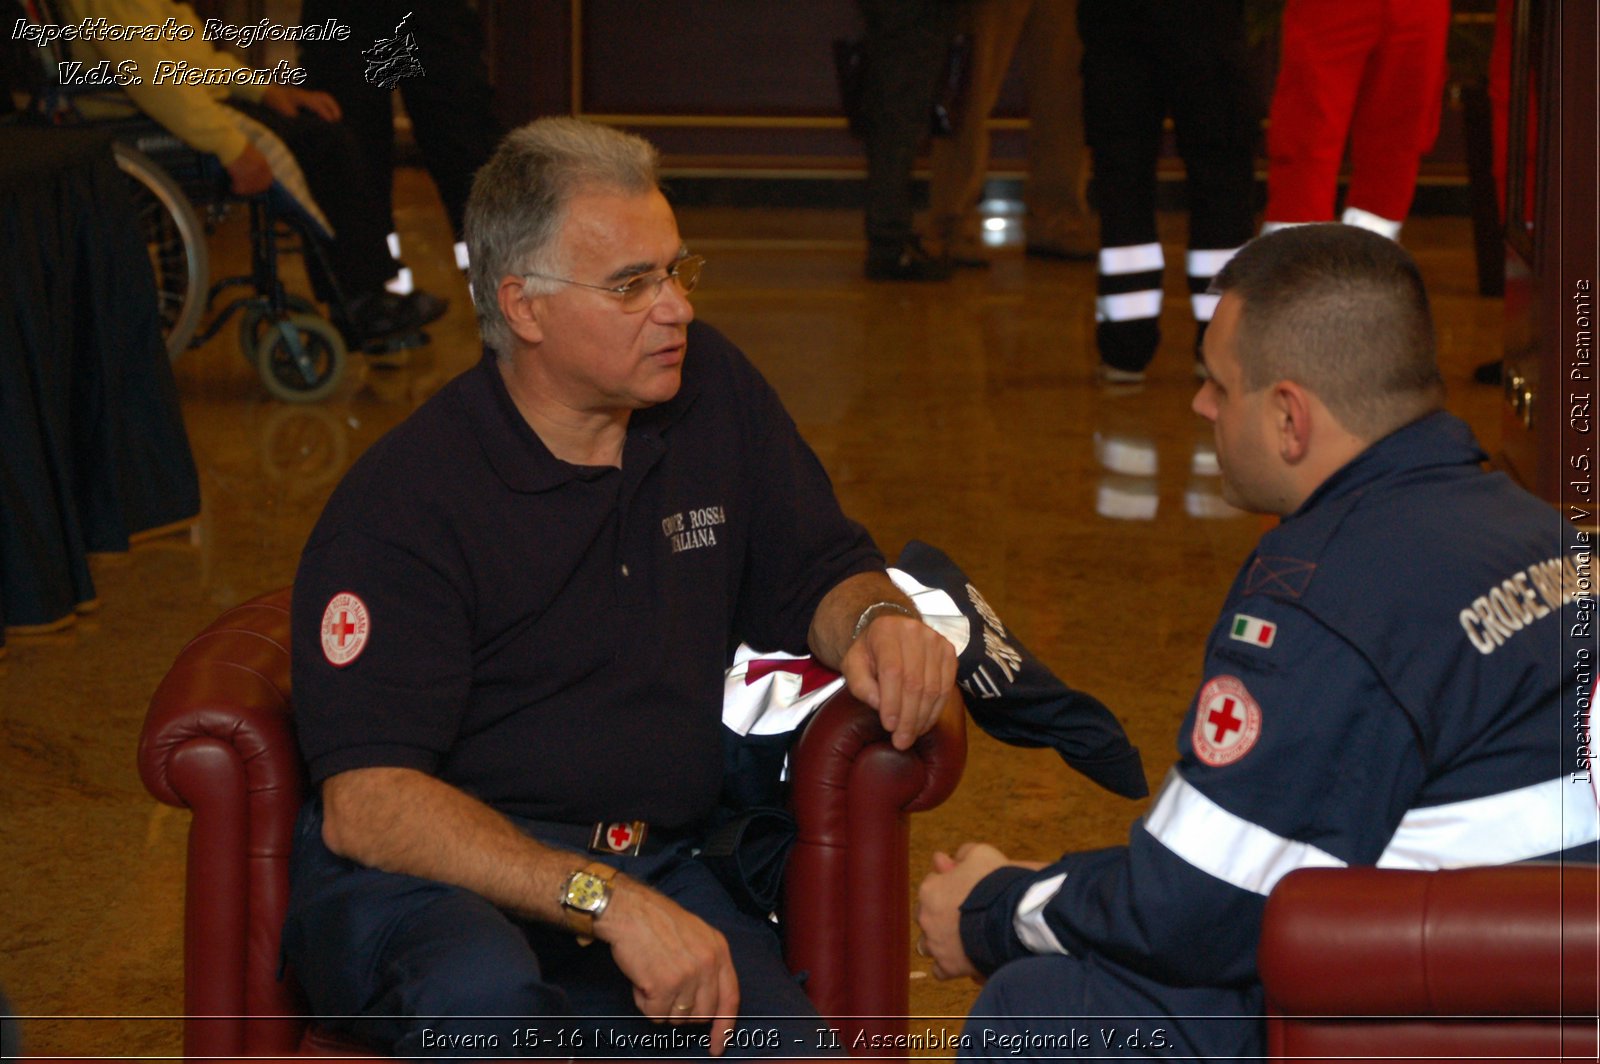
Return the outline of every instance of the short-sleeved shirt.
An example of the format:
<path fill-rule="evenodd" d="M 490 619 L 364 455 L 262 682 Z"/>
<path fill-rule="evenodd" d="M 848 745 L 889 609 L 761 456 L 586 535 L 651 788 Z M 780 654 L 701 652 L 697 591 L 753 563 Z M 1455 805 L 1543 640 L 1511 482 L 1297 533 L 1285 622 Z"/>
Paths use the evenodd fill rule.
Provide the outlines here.
<path fill-rule="evenodd" d="M 843 516 L 823 468 L 762 376 L 728 340 L 707 325 L 690 325 L 682 386 L 674 399 L 631 415 L 620 468 L 575 466 L 555 458 L 516 410 L 491 355 L 449 384 L 362 456 L 337 488 L 307 543 L 296 579 L 293 610 L 293 678 L 299 739 L 314 782 L 363 766 L 407 767 L 427 772 L 512 815 L 564 824 L 639 818 L 661 827 L 693 826 L 714 808 L 722 778 L 721 680 L 737 643 L 804 653 L 811 617 L 827 591 L 852 574 L 883 569 L 883 559 L 864 529 Z"/>

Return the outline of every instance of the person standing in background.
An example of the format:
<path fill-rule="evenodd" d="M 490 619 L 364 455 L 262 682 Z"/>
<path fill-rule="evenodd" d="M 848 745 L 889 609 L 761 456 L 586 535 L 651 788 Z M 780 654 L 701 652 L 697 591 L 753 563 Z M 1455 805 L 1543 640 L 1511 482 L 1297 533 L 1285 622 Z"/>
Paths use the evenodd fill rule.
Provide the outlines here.
<path fill-rule="evenodd" d="M 1085 130 L 1093 161 L 1095 198 L 1101 225 L 1096 314 L 1100 381 L 1118 385 L 1139 384 L 1159 345 L 1164 260 L 1156 223 L 1157 168 L 1165 119 L 1170 116 L 1186 171 L 1189 223 L 1187 272 L 1196 329 L 1195 356 L 1218 299 L 1207 291 L 1212 278 L 1254 231 L 1254 156 L 1258 119 L 1244 67 L 1243 0 L 1079 0 L 1078 23 L 1084 50 L 1083 83 Z"/>
<path fill-rule="evenodd" d="M 1028 103 L 1028 175 L 1026 187 L 1026 253 L 1037 257 L 1083 261 L 1094 259 L 1097 242 L 1087 198 L 1088 167 L 1084 139 L 1080 74 L 1082 51 L 1076 28 L 1077 0 L 978 0 L 968 11 L 970 55 L 965 101 L 950 138 L 936 138 L 931 151 L 929 195 L 934 251 L 957 266 L 987 266 L 976 206 L 981 201 L 990 157 L 989 116 L 997 101 L 1014 54 L 1020 51 Z"/>
<path fill-rule="evenodd" d="M 1268 136 L 1268 198 L 1263 233 L 1287 225 L 1333 220 L 1339 173 L 1348 139 L 1352 172 L 1341 219 L 1396 240 L 1411 206 L 1422 155 L 1430 149 L 1438 133 L 1446 75 L 1446 43 L 1450 20 L 1450 0 L 1288 0 L 1283 13 L 1279 72 L 1271 106 Z"/>
<path fill-rule="evenodd" d="M 424 5 L 408 0 L 305 0 L 301 20 L 308 25 L 334 18 L 352 29 L 347 40 L 302 42 L 301 59 L 313 86 L 334 96 L 376 179 L 368 192 L 379 200 L 379 212 L 389 220 L 391 252 L 399 259 L 398 239 L 394 236 L 392 181 L 395 149 L 393 91 L 399 92 L 428 172 L 436 185 L 454 233 L 456 266 L 467 269 L 462 221 L 474 174 L 487 160 L 505 131 L 494 113 L 492 90 L 482 56 L 484 47 L 478 16 L 468 0 L 438 0 Z M 415 42 L 414 61 L 403 75 L 375 69 L 371 52 L 378 43 L 407 35 Z"/>
<path fill-rule="evenodd" d="M 860 107 L 867 160 L 865 231 L 868 247 L 864 273 L 871 280 L 932 281 L 948 279 L 951 267 L 925 250 L 915 233 L 911 178 L 917 152 L 930 130 L 930 113 L 941 78 L 947 70 L 950 45 L 958 30 L 965 0 L 857 0 L 866 28 L 863 46 Z"/>

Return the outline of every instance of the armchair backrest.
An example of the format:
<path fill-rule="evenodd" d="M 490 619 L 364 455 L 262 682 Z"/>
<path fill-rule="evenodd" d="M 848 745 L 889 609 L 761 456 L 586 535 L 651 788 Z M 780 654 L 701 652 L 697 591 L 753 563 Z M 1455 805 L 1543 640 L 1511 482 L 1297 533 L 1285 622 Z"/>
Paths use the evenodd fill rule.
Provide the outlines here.
<path fill-rule="evenodd" d="M 289 638 L 289 589 L 281 589 L 230 609 L 185 645 L 153 695 L 139 745 L 139 769 L 147 789 L 162 802 L 192 810 L 185 901 L 185 1056 L 194 1057 L 282 1056 L 341 1048 L 316 1039 L 291 973 L 279 981 L 279 938 L 288 898 L 288 864 L 294 822 L 305 795 L 306 776 L 293 733 Z M 942 803 L 958 783 L 965 759 L 964 713 L 953 712 L 910 751 L 895 751 L 871 710 L 842 694 L 815 713 L 794 749 L 791 798 L 800 833 L 787 865 L 784 911 L 787 956 L 792 970 L 808 972 L 807 991 L 823 1016 L 835 1021 L 847 1046 L 858 1033 L 903 1032 L 909 1000 L 909 813 Z"/>

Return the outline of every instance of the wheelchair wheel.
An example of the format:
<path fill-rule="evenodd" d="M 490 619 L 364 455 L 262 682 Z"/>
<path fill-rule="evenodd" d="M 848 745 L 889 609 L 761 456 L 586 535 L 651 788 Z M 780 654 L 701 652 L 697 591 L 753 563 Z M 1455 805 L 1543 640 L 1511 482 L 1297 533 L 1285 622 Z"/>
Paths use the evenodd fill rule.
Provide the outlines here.
<path fill-rule="evenodd" d="M 186 196 L 168 174 L 141 151 L 118 142 L 113 146 L 117 165 L 128 178 L 156 282 L 160 324 L 171 360 L 186 350 L 199 325 L 206 304 L 209 267 L 205 228 Z"/>
<path fill-rule="evenodd" d="M 245 349 L 246 356 L 254 362 L 265 387 L 273 396 L 288 402 L 313 402 L 323 399 L 335 389 L 341 379 L 346 359 L 346 348 L 341 334 L 325 319 L 311 314 L 293 313 L 267 326 L 261 345 Z"/>

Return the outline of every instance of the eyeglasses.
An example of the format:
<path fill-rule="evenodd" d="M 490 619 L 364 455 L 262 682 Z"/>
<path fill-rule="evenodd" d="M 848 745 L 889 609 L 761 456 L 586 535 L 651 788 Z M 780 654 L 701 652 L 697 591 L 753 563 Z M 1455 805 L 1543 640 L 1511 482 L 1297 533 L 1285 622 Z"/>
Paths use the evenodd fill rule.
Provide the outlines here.
<path fill-rule="evenodd" d="M 692 292 L 698 283 L 705 260 L 703 256 L 687 256 L 672 263 L 669 267 L 637 275 L 620 285 L 598 285 L 550 275 L 531 273 L 524 275 L 525 281 L 534 278 L 588 288 L 609 293 L 617 297 L 621 310 L 626 313 L 641 312 L 653 306 L 659 298 L 663 286 L 670 278 L 685 296 Z"/>

